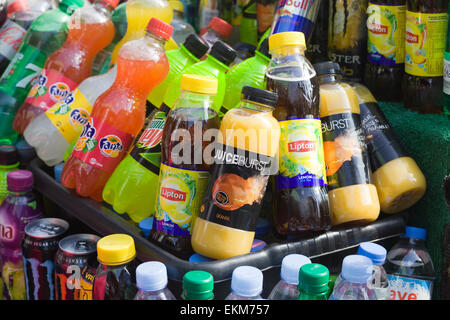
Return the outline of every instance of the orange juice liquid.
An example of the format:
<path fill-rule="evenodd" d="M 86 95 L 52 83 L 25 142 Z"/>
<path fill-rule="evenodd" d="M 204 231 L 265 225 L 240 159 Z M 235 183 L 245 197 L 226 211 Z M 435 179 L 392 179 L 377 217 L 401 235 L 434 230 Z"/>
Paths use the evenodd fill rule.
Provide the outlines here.
<path fill-rule="evenodd" d="M 272 115 L 272 111 L 264 112 L 241 108 L 231 110 L 225 114 L 220 127 L 221 137 L 219 141 L 227 146 L 271 157 L 275 156 L 278 150 L 280 131 L 279 123 Z M 206 219 L 202 211 L 208 204 L 203 203 L 199 217 L 194 222 L 191 243 L 195 252 L 214 259 L 225 259 L 235 256 L 249 253 L 254 239 L 255 232 L 224 225 L 215 220 Z M 261 184 L 255 183 L 255 179 L 263 178 L 257 175 L 244 179 L 243 175 L 238 175 L 227 173 L 220 175 L 218 179 L 214 179 L 217 167 L 222 165 L 216 164 L 213 170 L 213 177 L 210 182 L 210 194 L 216 194 L 215 187 L 220 178 L 232 176 L 228 183 L 220 185 L 221 190 L 227 191 L 230 201 L 222 206 L 220 211 L 224 216 L 228 212 L 236 215 L 236 210 L 246 205 L 252 205 L 256 202 L 262 200 L 267 180 Z M 243 189 L 242 184 L 249 187 Z M 210 203 L 216 200 L 210 199 Z"/>

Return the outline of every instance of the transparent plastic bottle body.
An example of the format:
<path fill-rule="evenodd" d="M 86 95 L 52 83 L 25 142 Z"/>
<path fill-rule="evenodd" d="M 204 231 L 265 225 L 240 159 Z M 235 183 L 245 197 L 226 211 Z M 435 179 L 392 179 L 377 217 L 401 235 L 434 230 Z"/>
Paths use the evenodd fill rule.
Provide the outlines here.
<path fill-rule="evenodd" d="M 238 294 L 232 292 L 224 299 L 227 300 L 267 300 L 263 298 L 261 297 L 263 296 L 259 295 L 250 297 L 238 295 Z"/>
<path fill-rule="evenodd" d="M 329 300 L 377 300 L 376 294 L 374 290 L 369 288 L 367 284 L 352 283 L 344 280 L 342 277 L 338 277 L 333 292 L 329 298 Z"/>
<path fill-rule="evenodd" d="M 195 29 L 189 23 L 184 20 L 183 13 L 177 10 L 174 10 L 173 20 L 172 18 L 171 24 L 174 28 L 174 31 L 172 36 L 173 40 L 177 43 L 178 46 L 183 43 L 190 34 L 195 33 Z"/>
<path fill-rule="evenodd" d="M 68 141 L 60 131 L 53 123 L 45 112 L 41 114 L 30 122 L 24 133 L 24 137 L 28 144 L 34 147 L 39 158 L 45 162 L 49 166 L 53 166 L 63 161 L 65 152 L 74 141 Z M 93 106 L 97 98 L 101 95 L 111 86 L 115 79 L 117 72 L 117 66 L 115 66 L 105 74 L 100 75 L 87 78 L 80 84 L 77 90 L 80 91 L 90 105 Z M 69 116 L 64 120 L 70 121 Z M 80 128 L 80 134 L 82 128 Z"/>
<path fill-rule="evenodd" d="M 136 263 L 132 261 L 125 264 L 114 266 L 105 265 L 100 263 L 97 269 L 93 287 L 93 300 L 131 300 L 135 297 L 138 290 L 135 285 L 135 275 Z"/>
<path fill-rule="evenodd" d="M 269 296 L 268 295 L 268 300 L 297 300 L 299 293 L 297 286 L 298 285 L 292 284 L 290 284 L 282 280 L 280 280 L 273 289 Z"/>
<path fill-rule="evenodd" d="M 375 292 L 375 293 L 377 300 L 389 300 L 390 293 L 389 288 L 389 284 L 386 271 L 385 270 L 383 266 L 379 265 L 374 265 L 373 268 L 374 271 L 372 281 L 372 287 Z"/>
<path fill-rule="evenodd" d="M 139 290 L 134 299 L 135 300 L 176 300 L 175 296 L 173 294 L 168 288 L 164 288 L 164 289 L 156 291 L 149 291 Z"/>

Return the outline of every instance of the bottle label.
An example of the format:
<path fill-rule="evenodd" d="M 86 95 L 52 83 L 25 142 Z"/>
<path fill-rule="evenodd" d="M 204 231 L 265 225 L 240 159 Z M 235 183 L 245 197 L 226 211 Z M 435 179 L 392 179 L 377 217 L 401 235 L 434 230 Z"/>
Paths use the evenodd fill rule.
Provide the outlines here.
<path fill-rule="evenodd" d="M 61 74 L 53 70 L 43 69 L 33 85 L 25 101 L 25 102 L 43 110 L 46 111 L 56 103 L 67 98 L 78 85 L 78 84 Z"/>
<path fill-rule="evenodd" d="M 450 52 L 445 52 L 444 57 L 444 73 L 443 77 L 444 81 L 444 92 L 445 94 L 450 95 Z"/>
<path fill-rule="evenodd" d="M 433 282 L 431 281 L 415 279 L 393 275 L 388 275 L 390 294 L 390 300 L 431 300 L 432 292 L 432 288 Z"/>
<path fill-rule="evenodd" d="M 7 58 L 9 60 L 11 60 L 20 47 L 26 30 L 16 23 L 11 20 L 7 20 L 3 26 L 0 31 L 0 54 Z"/>
<path fill-rule="evenodd" d="M 405 24 L 406 6 L 388 5 L 380 5 L 370 2 L 367 10 L 368 16 L 367 24 L 368 32 L 368 60 L 373 63 L 388 66 L 394 66 L 404 63 L 405 49 Z"/>
<path fill-rule="evenodd" d="M 327 184 L 325 169 L 321 123 L 320 119 L 294 119 L 280 121 L 281 133 L 279 151 L 279 174 L 276 178 L 276 185 L 278 189 L 302 187 L 323 186 Z"/>
<path fill-rule="evenodd" d="M 96 269 L 88 266 L 85 266 L 81 273 L 80 284 L 79 296 L 78 299 L 81 300 L 93 300 L 93 288 L 94 280 L 96 272 Z"/>
<path fill-rule="evenodd" d="M 89 102 L 79 90 L 75 89 L 74 93 L 70 93 L 65 99 L 59 101 L 46 111 L 46 114 L 49 119 L 69 143 L 74 142 L 79 136 L 83 128 L 88 122 L 90 113 L 92 110 L 92 106 Z"/>
<path fill-rule="evenodd" d="M 322 118 L 322 126 L 323 140 L 328 188 L 330 190 L 352 185 L 365 184 L 371 184 L 371 178 L 369 161 L 361 126 L 361 118 L 359 114 L 347 113 L 327 116 Z"/>
<path fill-rule="evenodd" d="M 159 232 L 175 236 L 190 236 L 191 230 L 191 225 L 200 208 L 203 199 L 203 195 L 208 183 L 210 175 L 208 171 L 192 170 L 180 168 L 162 163 L 160 168 L 159 185 L 156 207 L 154 228 Z"/>
<path fill-rule="evenodd" d="M 407 11 L 406 16 L 406 44 L 405 71 L 409 74 L 414 76 L 431 77 L 438 77 L 443 76 L 443 68 L 444 54 L 446 42 L 447 13 L 429 14 L 419 13 Z"/>
<path fill-rule="evenodd" d="M 156 175 L 159 175 L 159 171 L 161 160 L 161 141 L 164 127 L 167 117 L 165 113 L 161 111 L 158 111 L 150 123 L 141 134 L 140 138 L 133 148 L 130 154 L 137 162 Z"/>
<path fill-rule="evenodd" d="M 205 220 L 224 226 L 247 231 L 253 231 L 255 230 L 258 217 L 261 210 L 262 202 L 269 176 L 269 169 L 274 159 L 271 157 L 224 145 L 219 145 L 216 149 L 214 159 L 215 163 L 212 173 L 211 179 L 205 194 L 205 200 L 200 209 L 200 217 Z"/>
<path fill-rule="evenodd" d="M 133 136 L 118 129 L 104 121 L 99 121 L 91 117 L 84 127 L 74 147 L 72 155 L 82 161 L 111 174 L 125 155 L 130 145 L 133 140 Z"/>

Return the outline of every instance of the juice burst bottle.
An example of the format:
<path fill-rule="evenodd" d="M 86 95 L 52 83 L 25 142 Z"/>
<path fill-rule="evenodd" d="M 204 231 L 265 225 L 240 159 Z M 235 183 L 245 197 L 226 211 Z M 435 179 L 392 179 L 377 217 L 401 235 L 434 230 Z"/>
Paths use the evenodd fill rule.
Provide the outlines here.
<path fill-rule="evenodd" d="M 191 243 L 194 251 L 204 256 L 215 259 L 224 259 L 250 252 L 254 238 L 256 225 L 270 174 L 274 174 L 277 170 L 275 159 L 278 149 L 280 133 L 280 126 L 272 114 L 278 99 L 277 93 L 247 86 L 242 89 L 242 102 L 240 107 L 231 110 L 225 114 L 220 127 L 220 133 L 214 159 L 214 164 L 211 171 L 212 175 L 206 191 L 199 215 L 194 224 Z"/>
<path fill-rule="evenodd" d="M 90 197 L 97 201 L 102 201 L 102 191 L 111 174 L 127 152 L 130 145 L 143 126 L 145 119 L 145 102 L 150 90 L 163 80 L 167 74 L 169 67 L 164 48 L 165 41 L 170 38 L 173 28 L 159 19 L 151 18 L 147 28 L 147 33 L 143 38 L 131 41 L 124 46 L 119 55 L 117 66 L 117 75 L 113 85 L 96 100 L 88 122 L 84 127 L 71 155 L 65 164 L 61 179 L 62 184 L 68 188 L 75 189 L 78 194 L 85 197 Z"/>
<path fill-rule="evenodd" d="M 321 82 L 320 95 L 320 113 L 324 143 L 325 160 L 327 167 L 328 192 L 332 222 L 333 225 L 359 225 L 374 221 L 378 218 L 380 211 L 380 205 L 376 188 L 372 181 L 368 152 L 362 130 L 359 102 L 355 91 L 349 84 L 342 82 L 342 73 L 338 64 L 331 62 L 324 62 L 314 65 Z"/>
<path fill-rule="evenodd" d="M 427 1 L 423 0 L 407 0 L 406 23 L 406 39 L 405 74 L 403 78 L 403 88 L 404 104 L 406 108 L 424 113 L 441 113 L 443 110 L 442 95 L 443 81 L 443 67 L 448 17 L 447 15 L 448 1 L 442 0 Z"/>
<path fill-rule="evenodd" d="M 270 36 L 269 43 L 272 58 L 266 73 L 268 89 L 277 93 L 279 98 L 274 115 L 280 123 L 281 129 L 279 152 L 279 174 L 275 177 L 274 204 L 274 221 L 277 232 L 283 235 L 295 235 L 307 231 L 328 230 L 331 226 L 327 191 L 323 144 L 319 107 L 320 103 L 319 80 L 313 67 L 304 55 L 306 44 L 303 32 L 284 32 Z"/>
<path fill-rule="evenodd" d="M 142 38 L 145 33 L 144 31 L 151 18 L 154 17 L 167 23 L 171 22 L 173 15 L 173 11 L 168 1 L 166 0 L 129 0 L 126 5 L 126 16 L 127 26 L 126 33 L 116 46 L 113 51 L 111 59 L 111 64 L 115 64 L 121 47 L 128 41 Z"/>
<path fill-rule="evenodd" d="M 192 225 L 197 217 L 210 176 L 209 172 L 212 162 L 212 150 L 208 150 L 213 136 L 219 127 L 219 119 L 217 113 L 213 108 L 214 96 L 217 92 L 218 81 L 214 78 L 187 74 L 182 77 L 180 85 L 182 94 L 169 113 L 164 127 L 161 145 L 161 164 L 159 176 L 159 185 L 157 191 L 156 208 L 153 227 L 149 239 L 176 255 L 187 259 L 192 254 L 191 237 Z"/>
<path fill-rule="evenodd" d="M 63 46 L 49 56 L 42 71 L 34 85 L 31 89 L 25 102 L 19 109 L 14 119 L 13 129 L 22 134 L 32 119 L 46 111 L 55 103 L 68 97 L 71 93 L 83 80 L 91 75 L 92 62 L 98 52 L 109 44 L 113 38 L 115 30 L 110 15 L 119 0 L 96 0 L 93 5 L 87 4 L 73 15 L 69 23 L 69 30 L 67 38 Z"/>

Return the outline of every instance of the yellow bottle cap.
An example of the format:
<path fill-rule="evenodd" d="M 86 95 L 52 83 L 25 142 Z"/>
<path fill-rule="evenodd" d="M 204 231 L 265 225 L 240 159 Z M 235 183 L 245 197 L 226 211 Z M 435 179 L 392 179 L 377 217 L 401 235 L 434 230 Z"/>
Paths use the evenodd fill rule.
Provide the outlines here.
<path fill-rule="evenodd" d="M 300 32 L 280 32 L 282 33 L 277 33 L 270 36 L 269 39 L 269 50 L 272 51 L 272 50 L 286 46 L 298 46 L 302 47 L 306 49 L 306 42 L 305 38 L 304 33 Z"/>
<path fill-rule="evenodd" d="M 180 86 L 181 90 L 185 90 L 193 92 L 206 94 L 215 95 L 217 92 L 218 83 L 217 79 L 212 77 L 196 75 L 192 74 L 183 74 Z"/>
<path fill-rule="evenodd" d="M 181 1 L 175 0 L 169 0 L 169 3 L 172 9 L 177 11 L 184 12 L 184 7 Z"/>
<path fill-rule="evenodd" d="M 124 234 L 114 234 L 101 238 L 97 243 L 97 256 L 100 263 L 107 265 L 118 265 L 126 263 L 130 261 L 134 258 L 136 254 L 134 242 L 133 238 L 131 236 Z"/>

